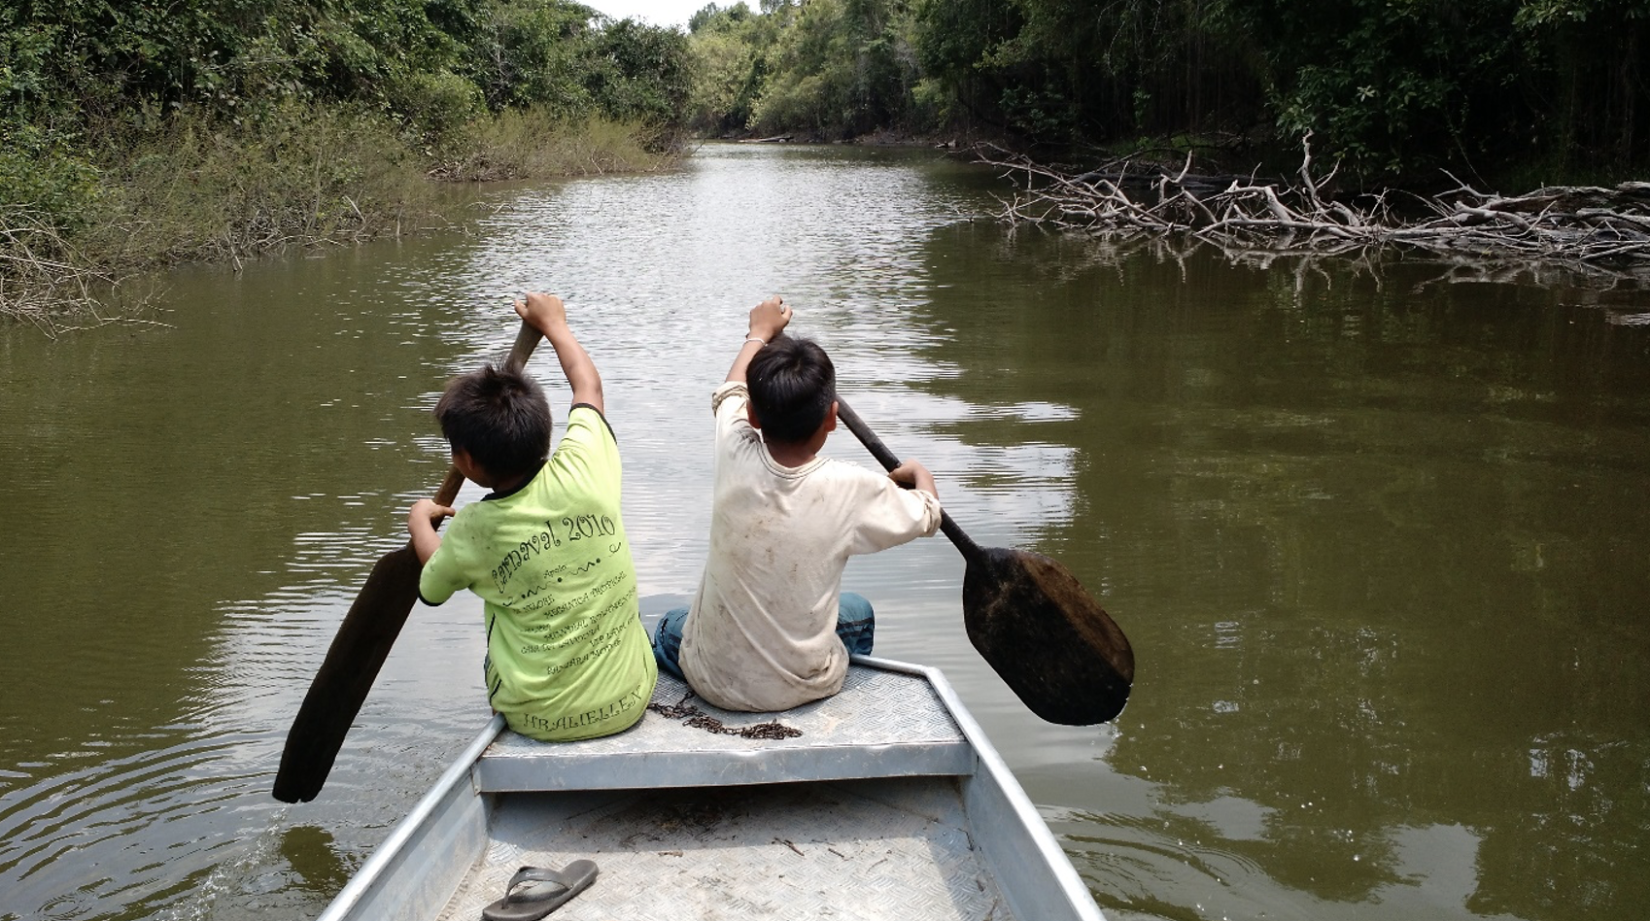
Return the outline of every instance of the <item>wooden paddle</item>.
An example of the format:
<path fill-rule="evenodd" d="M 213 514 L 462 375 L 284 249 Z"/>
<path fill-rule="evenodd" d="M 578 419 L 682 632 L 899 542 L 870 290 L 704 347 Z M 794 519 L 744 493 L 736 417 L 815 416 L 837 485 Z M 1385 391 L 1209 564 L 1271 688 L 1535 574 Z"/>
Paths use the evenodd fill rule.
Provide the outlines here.
<path fill-rule="evenodd" d="M 1134 675 L 1133 652 L 1125 635 L 1068 570 L 1055 560 L 1029 551 L 980 547 L 943 511 L 941 528 L 966 559 L 963 598 L 965 628 L 974 647 L 1029 709 L 1047 722 L 1068 725 L 1092 725 L 1114 719 L 1126 705 Z M 886 469 L 893 470 L 901 462 L 839 396 L 838 417 Z"/>
<path fill-rule="evenodd" d="M 283 802 L 308 802 L 321 790 L 347 733 L 418 596 L 418 584 L 422 566 L 410 542 L 405 546 L 382 557 L 375 565 L 343 621 L 289 731 L 273 790 L 274 798 Z M 519 371 L 542 338 L 540 331 L 523 322 L 507 359 L 506 368 Z M 433 499 L 437 504 L 450 507 L 465 479 L 456 468 L 451 468 Z"/>

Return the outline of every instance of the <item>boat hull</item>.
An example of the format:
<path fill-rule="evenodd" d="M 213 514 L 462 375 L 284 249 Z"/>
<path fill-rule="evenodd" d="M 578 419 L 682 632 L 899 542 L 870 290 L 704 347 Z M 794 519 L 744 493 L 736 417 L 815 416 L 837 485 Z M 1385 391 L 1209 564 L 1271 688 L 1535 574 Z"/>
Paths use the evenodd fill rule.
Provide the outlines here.
<path fill-rule="evenodd" d="M 729 714 L 688 695 L 686 687 L 663 675 L 653 701 L 666 706 L 689 703 L 729 732 L 713 732 L 651 711 L 636 728 L 616 736 L 576 743 L 541 744 L 510 733 L 496 717 L 337 897 L 322 919 L 475 919 L 521 865 L 560 867 L 582 857 L 601 867 L 596 884 L 554 913 L 558 921 L 616 918 L 754 918 L 1025 919 L 1101 919 L 1091 895 L 1004 764 L 937 670 L 872 658 L 857 658 L 841 695 L 781 714 Z M 750 739 L 733 733 L 774 719 L 801 734 L 785 739 Z"/>

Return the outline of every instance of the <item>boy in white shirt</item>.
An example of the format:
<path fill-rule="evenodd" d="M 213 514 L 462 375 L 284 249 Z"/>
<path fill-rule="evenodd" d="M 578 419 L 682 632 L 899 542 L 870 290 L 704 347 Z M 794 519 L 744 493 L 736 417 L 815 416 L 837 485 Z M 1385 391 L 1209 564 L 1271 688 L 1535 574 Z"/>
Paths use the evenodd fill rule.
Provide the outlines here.
<path fill-rule="evenodd" d="M 716 418 L 716 466 L 709 558 L 692 608 L 672 610 L 660 620 L 652 645 L 660 667 L 683 678 L 697 694 L 724 710 L 780 711 L 837 693 L 846 675 L 849 653 L 870 653 L 874 627 L 872 607 L 862 597 L 841 591 L 840 581 L 849 556 L 883 550 L 936 532 L 942 514 L 933 477 L 921 463 L 908 459 L 886 476 L 817 454 L 837 424 L 834 368 L 827 354 L 814 342 L 781 335 L 793 314 L 780 297 L 770 297 L 751 310 L 748 336 L 712 402 Z"/>

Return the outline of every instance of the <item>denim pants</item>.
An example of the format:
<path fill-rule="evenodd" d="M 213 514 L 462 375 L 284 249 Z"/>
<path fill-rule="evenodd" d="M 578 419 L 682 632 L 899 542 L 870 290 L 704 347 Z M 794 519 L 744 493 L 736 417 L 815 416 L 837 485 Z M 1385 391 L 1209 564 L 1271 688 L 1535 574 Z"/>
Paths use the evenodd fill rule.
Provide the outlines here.
<path fill-rule="evenodd" d="M 856 593 L 842 592 L 840 596 L 836 633 L 850 654 L 867 655 L 872 652 L 874 637 L 874 612 L 868 600 Z M 659 669 L 685 681 L 678 663 L 683 627 L 690 609 L 684 607 L 668 611 L 658 622 L 652 644 Z"/>

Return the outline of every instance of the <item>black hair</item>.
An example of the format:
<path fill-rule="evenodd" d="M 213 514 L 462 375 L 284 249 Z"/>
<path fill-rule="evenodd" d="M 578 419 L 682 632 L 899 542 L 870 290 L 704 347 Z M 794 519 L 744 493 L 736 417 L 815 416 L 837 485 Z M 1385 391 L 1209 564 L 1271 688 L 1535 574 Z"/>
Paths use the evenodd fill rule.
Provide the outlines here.
<path fill-rule="evenodd" d="M 551 432 L 551 413 L 544 391 L 535 381 L 519 372 L 489 365 L 451 380 L 433 411 L 449 444 L 455 450 L 463 450 L 492 477 L 510 477 L 535 471 L 548 457 Z"/>
<path fill-rule="evenodd" d="M 746 369 L 751 404 L 766 440 L 782 443 L 801 443 L 811 437 L 825 420 L 835 399 L 835 374 L 833 362 L 821 347 L 810 339 L 780 335 L 758 350 Z"/>

